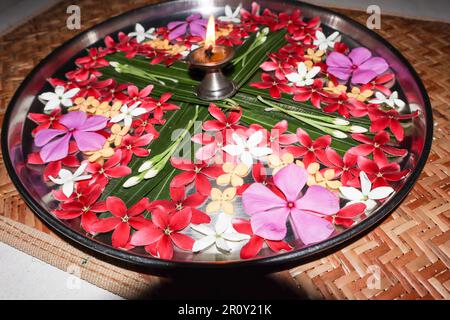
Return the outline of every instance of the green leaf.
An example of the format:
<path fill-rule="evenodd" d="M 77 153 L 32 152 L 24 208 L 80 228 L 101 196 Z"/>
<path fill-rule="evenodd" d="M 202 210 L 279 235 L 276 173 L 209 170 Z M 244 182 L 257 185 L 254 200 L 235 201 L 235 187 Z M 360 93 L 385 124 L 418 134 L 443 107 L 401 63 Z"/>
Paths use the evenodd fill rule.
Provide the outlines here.
<path fill-rule="evenodd" d="M 172 134 L 178 129 L 184 129 L 188 123 L 195 115 L 195 105 L 183 103 L 180 110 L 172 112 L 168 112 L 167 122 L 159 130 L 160 136 L 147 147 L 152 150 L 150 157 L 137 157 L 133 156 L 132 160 L 129 165 L 132 170 L 131 175 L 118 179 L 112 179 L 106 188 L 102 196 L 102 199 L 114 194 L 124 200 L 128 206 L 132 205 L 141 198 L 147 196 L 151 200 L 169 198 L 169 191 L 168 184 L 172 178 L 176 171 L 168 161 L 165 166 L 155 177 L 144 181 L 135 186 L 128 188 L 123 187 L 124 182 L 130 177 L 138 173 L 138 169 L 144 161 L 148 160 L 151 156 L 159 154 L 167 149 L 177 137 L 172 137 Z M 206 108 L 200 108 L 197 121 L 203 121 L 208 118 L 209 114 Z M 180 143 L 180 148 L 191 142 L 189 136 Z M 190 132 L 192 136 L 195 129 L 193 127 Z"/>

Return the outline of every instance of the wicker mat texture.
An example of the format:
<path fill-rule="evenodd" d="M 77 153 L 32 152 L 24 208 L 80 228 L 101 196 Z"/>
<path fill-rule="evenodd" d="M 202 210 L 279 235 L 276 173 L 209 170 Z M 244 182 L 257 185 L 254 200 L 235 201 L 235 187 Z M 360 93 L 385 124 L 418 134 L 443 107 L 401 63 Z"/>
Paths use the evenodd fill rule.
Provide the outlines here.
<path fill-rule="evenodd" d="M 400 50 L 416 69 L 424 82 L 430 96 L 434 111 L 435 131 L 432 150 L 427 164 L 414 188 L 399 208 L 380 226 L 363 238 L 343 249 L 324 258 L 279 274 L 269 276 L 256 282 L 273 292 L 272 296 L 296 298 L 327 299 L 450 299 L 450 132 L 450 59 L 450 24 L 382 16 L 382 28 L 378 32 Z M 82 278 L 126 298 L 154 298 L 183 297 L 183 287 L 193 288 L 188 284 L 138 273 L 98 259 L 68 244 L 50 231 L 27 207 L 9 179 L 2 161 L 0 161 L 0 217 L 0 240 L 38 258 L 64 270 L 71 264 L 78 264 L 82 269 Z M 9 101 L 22 80 L 40 60 L 61 44 L 81 31 L 123 12 L 157 1 L 136 0 L 130 1 L 110 0 L 107 5 L 95 0 L 81 0 L 76 2 L 81 8 L 82 29 L 70 31 L 65 26 L 67 16 L 66 11 L 71 2 L 64 1 L 37 17 L 0 38 L 0 122 Z M 337 10 L 364 24 L 368 16 L 362 12 Z M 196 296 L 227 296 L 226 290 L 220 293 L 211 288 L 206 288 Z M 241 296 L 256 297 L 256 293 L 245 289 Z"/>

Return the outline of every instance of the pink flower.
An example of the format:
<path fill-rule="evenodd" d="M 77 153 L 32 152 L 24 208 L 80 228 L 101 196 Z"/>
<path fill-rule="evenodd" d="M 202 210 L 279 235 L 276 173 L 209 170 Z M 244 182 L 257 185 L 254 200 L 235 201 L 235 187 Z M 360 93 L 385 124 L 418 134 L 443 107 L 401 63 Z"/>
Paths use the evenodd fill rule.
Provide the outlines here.
<path fill-rule="evenodd" d="M 35 141 L 36 146 L 41 147 L 40 156 L 45 163 L 62 159 L 68 155 L 69 143 L 72 136 L 75 140 L 80 151 L 95 151 L 102 148 L 106 139 L 101 134 L 94 132 L 102 129 L 106 126 L 108 119 L 102 116 L 94 116 L 88 117 L 86 113 L 77 111 L 78 112 L 69 112 L 61 117 L 59 123 L 64 126 L 64 129 L 45 129 L 41 130 L 36 134 Z"/>
<path fill-rule="evenodd" d="M 282 250 L 291 251 L 292 247 L 288 243 L 284 241 L 278 241 L 268 240 L 254 234 L 251 225 L 251 223 L 247 220 L 237 218 L 232 221 L 233 228 L 238 232 L 245 234 L 251 237 L 247 244 L 243 246 L 240 252 L 240 257 L 243 259 L 249 259 L 255 257 L 261 250 L 265 242 L 269 248 L 274 252 L 278 252 Z"/>
<path fill-rule="evenodd" d="M 279 196 L 264 185 L 260 183 L 253 183 L 243 194 L 242 199 L 245 212 L 251 216 L 251 224 L 254 234 L 269 240 L 282 240 L 286 235 L 287 230 L 286 221 L 290 215 L 293 228 L 304 243 L 309 244 L 321 241 L 326 239 L 333 233 L 334 229 L 333 225 L 323 217 L 331 216 L 339 211 L 339 198 L 333 193 L 325 188 L 318 186 L 310 186 L 304 195 L 302 191 L 308 179 L 308 175 L 305 169 L 301 168 L 294 164 L 290 164 L 282 169 L 273 177 L 275 186 L 280 189 L 284 197 Z"/>
<path fill-rule="evenodd" d="M 187 17 L 185 21 L 173 21 L 168 24 L 168 28 L 170 31 L 169 36 L 169 40 L 173 40 L 186 34 L 189 27 L 189 33 L 193 36 L 199 36 L 203 38 L 205 36 L 206 30 L 207 20 L 202 18 L 200 14 L 193 14 Z"/>
<path fill-rule="evenodd" d="M 326 62 L 328 66 L 328 72 L 333 75 L 342 80 L 348 80 L 351 76 L 351 82 L 354 84 L 366 84 L 380 74 L 386 71 L 389 67 L 386 61 L 380 57 L 372 57 L 371 52 L 367 49 L 359 46 L 351 51 L 348 56 L 338 52 L 333 52 L 328 55 Z"/>

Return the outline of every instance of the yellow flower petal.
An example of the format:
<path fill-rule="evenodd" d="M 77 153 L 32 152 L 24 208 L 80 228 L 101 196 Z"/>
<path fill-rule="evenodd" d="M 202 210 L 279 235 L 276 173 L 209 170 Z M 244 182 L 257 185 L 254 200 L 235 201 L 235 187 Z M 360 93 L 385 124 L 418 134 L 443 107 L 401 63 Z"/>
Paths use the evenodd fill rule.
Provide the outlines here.
<path fill-rule="evenodd" d="M 269 167 L 274 168 L 275 168 L 281 165 L 282 164 L 281 159 L 276 155 L 272 154 L 268 156 L 268 163 Z"/>
<path fill-rule="evenodd" d="M 232 175 L 231 178 L 231 185 L 234 187 L 238 187 L 243 185 L 244 183 L 244 181 L 240 176 L 236 175 Z"/>
<path fill-rule="evenodd" d="M 327 185 L 330 189 L 334 189 L 336 190 L 342 186 L 342 183 L 341 182 L 337 180 L 332 180 L 334 181 L 327 181 Z"/>
<path fill-rule="evenodd" d="M 334 169 L 327 169 L 326 171 L 325 169 L 324 176 L 326 180 L 333 180 L 335 176 L 335 172 Z"/>
<path fill-rule="evenodd" d="M 288 164 L 293 163 L 294 159 L 294 156 L 290 153 L 285 153 L 284 155 L 283 153 L 282 159 L 283 163 L 287 165 Z"/>
<path fill-rule="evenodd" d="M 226 173 L 219 176 L 216 181 L 218 185 L 224 186 L 230 184 L 232 176 L 232 174 L 228 173 Z"/>
<path fill-rule="evenodd" d="M 207 214 L 208 213 L 212 213 L 220 211 L 221 207 L 221 201 L 212 201 L 210 202 L 209 202 L 205 210 Z"/>
<path fill-rule="evenodd" d="M 236 196 L 236 192 L 237 192 L 236 188 L 232 187 L 225 189 L 222 194 L 221 199 L 224 201 L 231 201 Z"/>
<path fill-rule="evenodd" d="M 239 176 L 242 177 L 248 176 L 247 175 L 249 171 L 249 168 L 244 164 L 240 163 L 234 169 L 234 173 Z"/>
<path fill-rule="evenodd" d="M 221 201 L 222 199 L 222 191 L 221 193 L 220 189 L 216 188 L 212 188 L 211 191 L 210 196 L 211 194 L 211 199 L 214 201 Z"/>
<path fill-rule="evenodd" d="M 235 166 L 234 164 L 230 162 L 225 162 L 227 163 L 224 163 L 222 167 L 223 171 L 227 173 L 231 173 L 234 170 Z"/>
<path fill-rule="evenodd" d="M 310 174 L 314 174 L 319 171 L 320 167 L 319 163 L 315 162 L 314 162 L 310 164 L 309 163 L 307 170 L 308 173 Z"/>
<path fill-rule="evenodd" d="M 234 207 L 232 203 L 228 201 L 222 201 L 221 205 L 222 207 L 222 209 L 225 214 L 230 214 L 228 215 L 234 214 Z"/>

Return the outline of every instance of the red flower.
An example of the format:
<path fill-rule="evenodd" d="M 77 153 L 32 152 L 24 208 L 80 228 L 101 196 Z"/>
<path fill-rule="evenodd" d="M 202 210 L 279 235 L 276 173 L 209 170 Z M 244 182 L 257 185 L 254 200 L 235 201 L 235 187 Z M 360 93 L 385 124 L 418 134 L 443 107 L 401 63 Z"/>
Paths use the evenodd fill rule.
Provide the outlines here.
<path fill-rule="evenodd" d="M 262 89 L 269 89 L 269 93 L 271 97 L 277 99 L 281 98 L 281 94 L 284 93 L 292 93 L 292 87 L 286 84 L 288 83 L 287 79 L 279 79 L 271 77 L 270 75 L 266 73 L 262 73 L 261 76 L 262 82 L 251 83 L 250 86 L 255 88 Z"/>
<path fill-rule="evenodd" d="M 311 86 L 297 87 L 294 89 L 294 93 L 293 100 L 302 102 L 310 100 L 313 105 L 317 108 L 321 109 L 321 101 L 324 97 L 328 97 L 327 93 L 323 89 L 323 83 L 320 79 L 316 79 Z"/>
<path fill-rule="evenodd" d="M 367 115 L 367 107 L 361 102 L 353 98 L 349 98 L 345 92 L 340 93 L 342 94 L 336 95 L 328 96 L 326 100 L 324 101 L 326 105 L 323 109 L 323 111 L 331 113 L 336 111 L 343 116 L 350 119 L 350 115 L 357 117 L 361 117 Z"/>
<path fill-rule="evenodd" d="M 260 67 L 263 71 L 267 72 L 271 72 L 274 71 L 275 77 L 277 79 L 282 80 L 286 79 L 285 75 L 291 73 L 293 70 L 293 66 L 287 62 L 281 59 L 278 59 L 277 55 L 276 55 L 272 53 L 268 55 L 270 60 L 263 63 Z"/>
<path fill-rule="evenodd" d="M 187 159 L 179 159 L 172 157 L 171 162 L 172 166 L 185 172 L 179 174 L 174 177 L 171 182 L 170 186 L 176 188 L 183 187 L 193 182 L 195 182 L 196 191 L 203 195 L 209 195 L 211 190 L 211 186 L 210 182 L 207 178 L 216 178 L 223 173 L 221 165 L 215 164 L 210 166 L 204 161 L 195 164 Z"/>
<path fill-rule="evenodd" d="M 310 45 L 312 44 L 315 37 L 315 35 L 316 31 L 320 24 L 320 16 L 319 18 L 318 16 L 311 19 L 307 22 L 305 22 L 301 21 L 293 33 L 292 31 L 290 38 L 289 36 L 287 40 L 297 42 L 301 42 L 306 45 Z"/>
<path fill-rule="evenodd" d="M 134 128 L 134 134 L 138 136 L 140 136 L 144 134 L 145 133 L 149 133 L 153 135 L 153 139 L 158 139 L 159 135 L 159 132 L 155 130 L 154 124 L 161 124 L 159 120 L 157 120 L 154 118 L 150 118 L 150 113 L 145 113 L 131 123 L 131 127 Z"/>
<path fill-rule="evenodd" d="M 62 189 L 56 189 L 52 190 L 52 194 L 56 200 L 57 200 L 61 202 L 73 201 L 75 199 L 79 199 L 79 198 L 84 196 L 85 197 L 90 192 L 92 187 L 90 184 L 91 180 L 84 180 L 77 182 L 75 185 L 74 192 L 68 197 L 63 193 Z"/>
<path fill-rule="evenodd" d="M 237 232 L 248 235 L 251 237 L 249 241 L 242 248 L 240 252 L 240 257 L 243 259 L 249 259 L 255 257 L 261 250 L 265 242 L 270 249 L 275 252 L 278 252 L 282 250 L 291 251 L 292 247 L 288 243 L 284 241 L 278 241 L 268 240 L 254 234 L 251 226 L 250 221 L 238 218 L 234 218 L 232 222 L 233 227 Z"/>
<path fill-rule="evenodd" d="M 104 186 L 106 186 L 111 178 L 118 178 L 126 176 L 131 173 L 132 169 L 124 165 L 119 165 L 122 158 L 122 153 L 120 149 L 115 152 L 115 154 L 102 164 L 95 162 L 90 162 L 86 168 L 86 171 L 92 175 L 92 181 L 97 184 Z"/>
<path fill-rule="evenodd" d="M 173 245 L 184 250 L 192 250 L 194 240 L 190 237 L 179 232 L 188 226 L 191 220 L 191 216 L 190 212 L 177 211 L 172 215 L 163 210 L 155 209 L 152 213 L 152 225 L 142 228 L 134 233 L 131 238 L 130 244 L 136 246 L 145 246 L 146 251 L 155 256 L 164 259 L 171 259 L 173 256 Z"/>
<path fill-rule="evenodd" d="M 356 203 L 346 206 L 341 209 L 333 216 L 328 216 L 324 218 L 337 225 L 343 226 L 347 228 L 353 225 L 355 221 L 355 217 L 356 218 L 363 215 L 366 209 L 366 205 L 363 203 Z"/>
<path fill-rule="evenodd" d="M 195 152 L 196 159 L 203 161 L 207 161 L 213 158 L 217 155 L 219 156 L 215 163 L 221 163 L 224 158 L 224 151 L 221 150 L 224 145 L 222 134 L 221 132 L 215 132 L 217 133 L 213 136 L 206 133 L 200 133 L 193 136 L 191 140 L 196 143 L 204 145 Z"/>
<path fill-rule="evenodd" d="M 403 156 L 407 154 L 407 150 L 403 149 L 400 149 L 387 145 L 390 141 L 389 134 L 384 131 L 380 131 L 371 139 L 363 134 L 352 134 L 352 138 L 364 144 L 362 144 L 351 148 L 349 152 L 358 156 L 366 156 L 373 153 L 373 157 L 376 162 L 381 163 L 388 163 L 386 153 L 391 155 L 398 156 Z"/>
<path fill-rule="evenodd" d="M 295 44 L 288 44 L 279 49 L 278 53 L 274 53 L 278 59 L 278 60 L 283 61 L 293 66 L 296 66 L 298 62 L 300 62 L 305 61 L 303 57 L 305 53 L 303 46 Z"/>
<path fill-rule="evenodd" d="M 107 218 L 101 219 L 92 225 L 91 230 L 96 233 L 102 233 L 114 231 L 111 238 L 113 247 L 118 248 L 124 248 L 128 243 L 130 238 L 131 228 L 139 230 L 149 225 L 150 221 L 141 215 L 146 209 L 148 202 L 148 198 L 143 198 L 129 209 L 128 209 L 123 201 L 119 197 L 111 196 L 106 199 L 106 209 L 114 216 Z"/>
<path fill-rule="evenodd" d="M 372 183 L 374 188 L 381 186 L 390 186 L 389 182 L 392 181 L 394 182 L 403 179 L 409 172 L 409 170 L 400 170 L 400 166 L 396 163 L 378 162 L 362 157 L 358 157 L 358 165 L 361 170 L 365 172 Z"/>
<path fill-rule="evenodd" d="M 403 127 L 399 121 L 413 118 L 419 115 L 417 111 L 411 114 L 407 114 L 401 115 L 395 110 L 391 110 L 383 111 L 375 108 L 369 111 L 369 117 L 372 122 L 370 128 L 370 132 L 378 132 L 383 130 L 388 126 L 395 137 L 398 141 L 402 141 L 404 137 L 404 131 Z"/>
<path fill-rule="evenodd" d="M 121 101 L 123 103 L 127 101 L 128 97 L 124 92 L 128 87 L 128 85 L 123 83 L 117 83 L 113 78 L 112 81 L 110 85 L 106 91 L 104 93 L 102 97 L 102 101 L 106 101 L 117 100 Z"/>
<path fill-rule="evenodd" d="M 74 70 L 67 72 L 65 75 L 67 79 L 76 83 L 81 83 L 83 84 L 86 80 L 87 81 L 92 77 L 96 78 L 101 76 L 102 74 L 98 69 L 85 66 L 82 66 Z"/>
<path fill-rule="evenodd" d="M 151 211 L 159 206 L 163 207 L 167 212 L 171 214 L 177 211 L 184 212 L 184 214 L 188 214 L 189 211 L 192 214 L 191 223 L 195 224 L 208 223 L 211 221 L 210 217 L 205 213 L 196 208 L 200 206 L 206 201 L 207 197 L 198 193 L 194 193 L 186 197 L 186 192 L 184 187 L 175 188 L 171 187 L 170 190 L 171 200 L 156 200 L 150 203 L 148 211 Z"/>
<path fill-rule="evenodd" d="M 58 107 L 49 114 L 50 115 L 38 113 L 30 113 L 28 114 L 28 118 L 34 122 L 39 125 L 37 127 L 33 129 L 32 134 L 33 136 L 38 132 L 43 129 L 53 128 L 54 129 L 65 129 L 65 127 L 59 123 L 59 119 L 61 116 L 60 112 L 62 111 Z"/>
<path fill-rule="evenodd" d="M 373 91 L 377 90 L 384 94 L 386 96 L 390 96 L 391 92 L 391 90 L 390 89 L 386 87 L 386 85 L 393 81 L 395 77 L 394 73 L 390 73 L 386 74 L 383 74 L 378 76 L 370 82 L 362 86 L 360 90 L 362 92 L 366 90 L 371 90 Z"/>
<path fill-rule="evenodd" d="M 141 102 L 143 107 L 145 106 L 149 98 L 148 96 L 150 95 L 154 87 L 153 85 L 149 85 L 139 91 L 138 87 L 134 85 L 129 85 L 127 88 L 128 98 L 124 103 L 136 102 L 140 101 Z"/>
<path fill-rule="evenodd" d="M 337 177 L 341 176 L 341 181 L 344 186 L 360 187 L 359 176 L 359 169 L 356 167 L 357 163 L 357 156 L 347 151 L 342 158 L 335 150 L 331 148 L 327 148 L 325 151 L 328 162 L 325 164 L 330 168 L 334 170 Z"/>
<path fill-rule="evenodd" d="M 237 124 L 242 116 L 242 109 L 230 111 L 227 117 L 224 112 L 219 108 L 215 104 L 211 103 L 208 109 L 209 113 L 217 120 L 208 120 L 203 123 L 203 130 L 208 131 L 222 131 L 226 129 L 230 129 L 237 130 L 243 128 Z"/>
<path fill-rule="evenodd" d="M 344 54 L 348 54 L 347 53 L 349 49 L 347 45 L 345 43 L 341 42 L 336 42 L 333 47 L 334 51 Z M 363 89 L 362 91 L 364 91 Z"/>
<path fill-rule="evenodd" d="M 283 12 L 278 15 L 278 22 L 275 26 L 274 28 L 275 30 L 286 29 L 287 27 L 288 32 L 292 34 L 293 33 L 297 31 L 303 24 L 303 22 L 301 18 L 301 14 L 300 10 L 297 9 L 290 14 Z"/>
<path fill-rule="evenodd" d="M 331 136 L 328 135 L 322 136 L 313 141 L 310 137 L 307 132 L 300 128 L 298 128 L 296 133 L 300 146 L 288 146 L 285 150 L 291 153 L 297 158 L 299 157 L 303 157 L 303 162 L 306 167 L 311 163 L 316 161 L 318 158 L 321 162 L 326 163 L 326 158 L 325 149 L 330 145 L 331 141 Z"/>
<path fill-rule="evenodd" d="M 165 93 L 160 96 L 159 100 L 158 100 L 151 98 L 149 102 L 145 105 L 145 107 L 148 111 L 153 112 L 154 118 L 160 120 L 164 117 L 163 116 L 166 111 L 176 110 L 180 109 L 180 107 L 176 105 L 171 103 L 167 103 L 167 102 L 171 97 L 174 94 L 170 93 Z"/>
<path fill-rule="evenodd" d="M 149 145 L 154 138 L 154 134 L 147 134 L 140 136 L 132 136 L 128 134 L 123 137 L 121 144 L 119 147 L 122 152 L 122 164 L 127 165 L 131 160 L 133 155 L 140 157 L 144 157 L 150 155 L 150 150 L 142 147 Z"/>
<path fill-rule="evenodd" d="M 275 154 L 279 154 L 281 151 L 280 145 L 286 146 L 287 145 L 293 144 L 298 141 L 296 134 L 284 134 L 288 129 L 288 123 L 285 119 L 273 125 L 275 126 L 269 131 L 265 129 L 261 126 L 257 124 L 250 125 L 250 128 L 256 131 L 262 130 L 267 133 L 267 140 L 270 144 L 270 148 L 274 151 Z"/>
<path fill-rule="evenodd" d="M 84 67 L 93 68 L 100 68 L 109 66 L 109 63 L 104 57 L 108 55 L 111 51 L 111 50 L 103 48 L 91 48 L 88 52 L 88 56 L 83 57 L 75 59 L 75 63 Z"/>
<path fill-rule="evenodd" d="M 68 155 L 64 158 L 60 160 L 56 161 L 49 162 L 44 169 L 43 174 L 44 181 L 49 181 L 49 176 L 57 177 L 63 165 L 70 167 L 78 167 L 80 163 L 76 156 L 76 154 L 79 150 L 77 145 L 75 141 L 70 141 L 69 146 Z M 28 164 L 34 164 L 41 165 L 45 164 L 41 157 L 39 152 L 35 152 L 28 155 Z"/>
<path fill-rule="evenodd" d="M 97 184 L 91 187 L 90 192 L 86 192 L 86 194 L 72 201 L 65 202 L 60 205 L 60 209 L 56 210 L 52 210 L 55 216 L 62 220 L 69 220 L 77 218 L 81 216 L 81 225 L 83 229 L 89 233 L 95 233 L 92 229 L 93 224 L 98 221 L 98 217 L 94 214 L 97 212 L 106 212 L 106 206 L 104 202 L 97 202 L 98 198 L 99 198 L 103 191 L 103 187 Z"/>
<path fill-rule="evenodd" d="M 228 46 L 234 46 L 242 44 L 244 39 L 246 35 L 248 35 L 245 31 L 241 30 L 238 28 L 234 28 L 229 34 L 225 36 L 223 35 L 219 37 L 216 41 L 216 44 Z"/>
<path fill-rule="evenodd" d="M 77 95 L 79 97 L 87 97 L 92 96 L 97 99 L 107 92 L 113 81 L 113 79 L 109 79 L 103 80 L 101 81 L 96 78 L 98 77 L 91 75 L 88 80 L 82 81 L 77 83 L 80 88 L 80 90 Z"/>

